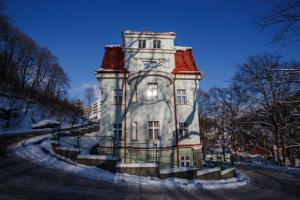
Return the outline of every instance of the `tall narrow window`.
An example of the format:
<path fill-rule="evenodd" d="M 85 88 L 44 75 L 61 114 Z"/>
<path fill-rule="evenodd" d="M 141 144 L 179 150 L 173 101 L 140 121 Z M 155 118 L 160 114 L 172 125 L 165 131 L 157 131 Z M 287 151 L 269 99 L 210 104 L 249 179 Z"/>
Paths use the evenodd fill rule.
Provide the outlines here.
<path fill-rule="evenodd" d="M 132 138 L 130 139 L 134 140 L 137 140 L 138 129 L 137 128 L 137 122 L 133 122 L 132 127 Z"/>
<path fill-rule="evenodd" d="M 113 123 L 113 133 L 116 140 L 117 141 L 118 141 L 122 140 L 122 123 Z"/>
<path fill-rule="evenodd" d="M 181 156 L 181 160 L 180 158 L 181 162 L 181 167 L 189 167 L 190 165 L 190 160 L 189 156 Z"/>
<path fill-rule="evenodd" d="M 114 89 L 114 104 L 119 105 L 117 104 L 122 104 L 123 96 L 123 94 L 122 89 Z"/>
<path fill-rule="evenodd" d="M 132 98 L 132 102 L 137 102 L 137 85 L 134 85 L 133 88 L 132 94 L 133 94 Z"/>
<path fill-rule="evenodd" d="M 147 94 L 147 99 L 150 100 L 158 100 L 158 87 L 157 83 L 148 83 Z"/>
<path fill-rule="evenodd" d="M 153 48 L 161 48 L 161 41 L 159 40 L 153 40 Z"/>
<path fill-rule="evenodd" d="M 151 140 L 157 139 L 159 136 L 159 121 L 148 121 L 148 138 Z"/>
<path fill-rule="evenodd" d="M 187 100 L 186 91 L 185 89 L 177 89 L 177 91 L 176 100 L 177 104 L 187 104 Z"/>
<path fill-rule="evenodd" d="M 139 48 L 146 48 L 146 40 L 139 40 L 138 43 Z"/>
<path fill-rule="evenodd" d="M 179 122 L 179 130 L 178 128 L 179 134 L 179 138 L 182 139 L 188 136 L 188 123 L 186 122 Z"/>

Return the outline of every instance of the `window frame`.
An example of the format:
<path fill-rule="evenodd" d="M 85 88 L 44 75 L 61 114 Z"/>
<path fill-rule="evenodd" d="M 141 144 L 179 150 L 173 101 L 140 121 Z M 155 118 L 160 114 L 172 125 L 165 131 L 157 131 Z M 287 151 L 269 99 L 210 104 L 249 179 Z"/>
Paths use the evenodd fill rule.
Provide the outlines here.
<path fill-rule="evenodd" d="M 189 135 L 189 124 L 186 122 L 178 122 L 178 135 L 179 139 L 183 139 L 188 137 Z"/>
<path fill-rule="evenodd" d="M 181 105 L 186 105 L 188 104 L 187 101 L 188 103 L 187 98 L 187 94 L 186 89 L 177 89 L 176 92 L 176 104 Z"/>
<path fill-rule="evenodd" d="M 123 90 L 121 89 L 114 89 L 113 92 L 113 105 L 122 105 L 123 103 L 123 98 L 124 100 L 123 95 Z"/>
<path fill-rule="evenodd" d="M 156 49 L 161 49 L 161 40 L 153 40 L 153 48 Z"/>
<path fill-rule="evenodd" d="M 181 156 L 180 161 L 180 166 L 183 167 L 191 167 L 190 156 L 186 156 L 188 155 L 184 156 Z"/>
<path fill-rule="evenodd" d="M 134 121 L 132 125 L 132 133 L 131 137 L 132 135 L 131 140 L 133 141 L 137 141 L 138 139 L 138 122 Z M 134 136 L 135 134 L 135 138 Z"/>
<path fill-rule="evenodd" d="M 113 136 L 115 139 L 115 141 L 122 141 L 123 139 L 123 124 L 119 122 L 116 122 L 112 124 Z"/>
<path fill-rule="evenodd" d="M 148 131 L 148 140 L 156 140 L 160 138 L 160 125 L 159 121 L 148 121 L 148 125 L 147 123 L 148 129 L 147 129 Z M 150 131 L 152 132 L 151 135 L 153 137 L 150 137 Z"/>
<path fill-rule="evenodd" d="M 146 40 L 138 40 L 138 48 L 146 48 Z"/>
<path fill-rule="evenodd" d="M 147 85 L 147 92 L 146 90 L 147 100 L 150 101 L 157 101 L 158 99 L 158 83 L 156 82 L 148 82 Z M 152 87 L 155 86 L 157 87 Z M 156 96 L 155 94 L 156 92 Z"/>

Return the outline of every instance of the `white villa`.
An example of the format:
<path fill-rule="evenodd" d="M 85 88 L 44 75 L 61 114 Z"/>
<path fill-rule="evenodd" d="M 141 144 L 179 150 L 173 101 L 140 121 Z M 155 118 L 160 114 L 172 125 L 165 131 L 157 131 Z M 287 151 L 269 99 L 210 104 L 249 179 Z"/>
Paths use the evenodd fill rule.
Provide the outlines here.
<path fill-rule="evenodd" d="M 176 34 L 172 32 L 140 32 L 126 31 L 122 33 L 123 39 L 122 45 L 105 45 L 105 51 L 100 70 L 96 70 L 96 76 L 99 81 L 101 90 L 101 112 L 99 148 L 102 154 L 113 154 L 123 163 L 142 163 L 157 162 L 161 168 L 172 167 L 201 166 L 199 126 L 196 98 L 196 91 L 204 74 L 198 70 L 192 54 L 192 47 L 173 46 Z"/>

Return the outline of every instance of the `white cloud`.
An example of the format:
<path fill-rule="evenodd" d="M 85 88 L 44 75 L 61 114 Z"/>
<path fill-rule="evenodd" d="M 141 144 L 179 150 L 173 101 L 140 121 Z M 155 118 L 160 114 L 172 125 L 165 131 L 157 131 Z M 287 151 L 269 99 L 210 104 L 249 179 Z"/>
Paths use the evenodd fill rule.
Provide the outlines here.
<path fill-rule="evenodd" d="M 90 81 L 91 82 L 87 82 L 80 85 L 80 86 L 73 89 L 72 89 L 71 93 L 73 94 L 73 98 L 79 99 L 84 102 L 86 103 L 85 95 L 84 93 L 86 88 L 92 87 L 95 91 L 95 97 L 96 99 L 100 99 L 101 97 L 101 92 L 99 87 L 99 83 L 98 82 L 94 82 Z"/>

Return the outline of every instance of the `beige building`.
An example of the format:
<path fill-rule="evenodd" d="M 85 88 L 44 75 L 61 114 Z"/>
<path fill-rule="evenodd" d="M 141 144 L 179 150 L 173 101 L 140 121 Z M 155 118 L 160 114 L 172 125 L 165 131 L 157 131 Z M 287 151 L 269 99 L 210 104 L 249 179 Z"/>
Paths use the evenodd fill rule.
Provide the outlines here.
<path fill-rule="evenodd" d="M 84 118 L 86 119 L 98 121 L 100 120 L 101 106 L 101 101 L 102 100 L 98 99 L 89 106 L 84 107 Z"/>

